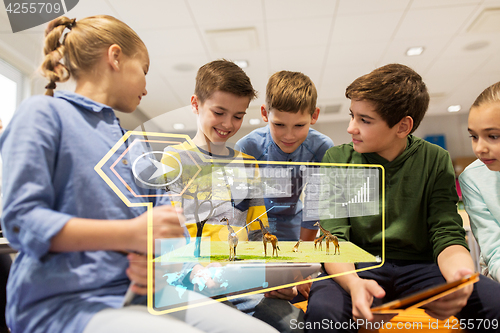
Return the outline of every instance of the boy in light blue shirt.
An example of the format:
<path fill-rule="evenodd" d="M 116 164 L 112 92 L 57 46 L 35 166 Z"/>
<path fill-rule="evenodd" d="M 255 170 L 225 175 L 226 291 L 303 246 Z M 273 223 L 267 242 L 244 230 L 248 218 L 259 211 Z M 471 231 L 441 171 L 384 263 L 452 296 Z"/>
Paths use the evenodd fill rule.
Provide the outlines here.
<path fill-rule="evenodd" d="M 320 110 L 316 106 L 317 92 L 314 84 L 309 77 L 299 72 L 281 71 L 271 75 L 266 88 L 266 104 L 261 106 L 261 114 L 264 121 L 269 123 L 268 126 L 254 130 L 236 143 L 240 151 L 252 156 L 261 161 L 308 162 L 321 162 L 326 151 L 333 146 L 333 141 L 328 137 L 309 127 L 317 122 Z M 300 176 L 298 167 L 293 167 L 291 183 L 292 187 L 291 196 L 282 198 L 266 198 L 266 208 L 271 209 L 268 213 L 268 220 L 273 233 L 282 241 L 291 241 L 300 239 L 306 241 L 314 240 L 318 227 L 313 226 L 316 220 L 302 221 L 302 203 L 299 198 L 304 185 Z"/>

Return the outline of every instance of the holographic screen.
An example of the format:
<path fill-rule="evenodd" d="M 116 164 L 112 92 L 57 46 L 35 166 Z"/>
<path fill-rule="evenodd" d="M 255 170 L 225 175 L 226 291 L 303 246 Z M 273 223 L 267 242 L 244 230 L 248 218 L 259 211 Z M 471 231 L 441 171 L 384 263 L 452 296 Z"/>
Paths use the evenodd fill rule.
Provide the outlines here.
<path fill-rule="evenodd" d="M 240 153 L 237 147 L 227 147 L 224 155 L 210 154 L 208 147 L 196 147 L 187 135 L 134 132 L 128 139 L 128 150 L 136 185 L 149 190 L 157 204 L 169 204 L 183 209 L 186 231 L 183 239 L 154 239 L 153 263 L 155 292 L 153 296 L 153 311 L 160 313 L 172 312 L 187 306 L 209 304 L 214 299 L 222 300 L 238 298 L 249 293 L 258 293 L 298 284 L 306 277 L 317 275 L 321 262 L 373 262 L 375 266 L 383 259 L 342 238 L 337 239 L 338 245 L 326 237 L 321 240 L 299 241 L 301 226 L 313 227 L 317 222 L 344 225 L 353 217 L 373 216 L 382 234 L 384 229 L 383 210 L 383 167 L 370 165 L 279 162 L 262 162 Z"/>

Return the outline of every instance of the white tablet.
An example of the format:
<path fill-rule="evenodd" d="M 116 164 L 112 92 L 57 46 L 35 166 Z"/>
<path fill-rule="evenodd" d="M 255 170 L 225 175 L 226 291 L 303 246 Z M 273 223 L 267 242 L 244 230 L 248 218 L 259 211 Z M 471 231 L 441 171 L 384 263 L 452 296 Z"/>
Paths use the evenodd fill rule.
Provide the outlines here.
<path fill-rule="evenodd" d="M 214 280 L 221 284 L 225 290 L 219 294 L 240 293 L 248 289 L 256 290 L 277 287 L 304 280 L 307 277 L 320 271 L 321 267 L 320 263 L 236 263 L 232 264 L 228 264 L 222 267 L 213 268 L 212 276 Z"/>
<path fill-rule="evenodd" d="M 284 263 L 247 262 L 243 263 L 230 263 L 224 266 L 207 267 L 207 270 L 202 270 L 199 276 L 195 275 L 191 280 L 194 285 L 194 289 L 198 293 L 185 293 L 187 289 L 186 286 L 175 284 L 173 288 L 168 288 L 168 294 L 162 294 L 154 295 L 153 303 L 156 311 L 169 310 L 173 307 L 180 307 L 188 305 L 194 305 L 200 302 L 207 302 L 207 296 L 216 299 L 232 296 L 240 295 L 252 291 L 257 291 L 269 288 L 277 288 L 292 283 L 301 281 L 310 276 L 319 272 L 321 268 L 321 264 L 317 263 Z M 205 283 L 209 277 L 217 284 L 214 286 L 208 287 Z"/>

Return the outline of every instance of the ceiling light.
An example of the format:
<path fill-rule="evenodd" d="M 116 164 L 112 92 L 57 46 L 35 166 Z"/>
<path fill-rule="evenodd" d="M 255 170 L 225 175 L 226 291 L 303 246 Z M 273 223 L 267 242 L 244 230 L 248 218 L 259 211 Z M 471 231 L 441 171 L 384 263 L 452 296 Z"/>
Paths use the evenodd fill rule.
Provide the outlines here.
<path fill-rule="evenodd" d="M 256 118 L 253 118 L 249 119 L 250 126 L 251 125 L 259 125 L 260 123 L 260 119 Z"/>
<path fill-rule="evenodd" d="M 210 50 L 216 53 L 237 52 L 247 52 L 259 49 L 258 35 L 255 27 L 250 27 L 246 28 L 227 29 L 219 30 L 213 30 L 205 31 Z"/>
<path fill-rule="evenodd" d="M 241 68 L 243 69 L 248 67 L 248 65 L 249 65 L 247 60 L 234 60 L 233 62 Z"/>
<path fill-rule="evenodd" d="M 185 128 L 185 125 L 182 123 L 175 123 L 174 125 L 173 123 L 173 128 L 176 130 L 181 130 Z"/>
<path fill-rule="evenodd" d="M 450 105 L 447 110 L 449 111 L 447 112 L 457 112 L 461 110 L 461 105 Z"/>
<path fill-rule="evenodd" d="M 416 47 L 412 47 L 407 50 L 406 55 L 409 56 L 417 56 L 422 54 L 424 50 L 424 47 L 420 46 Z"/>

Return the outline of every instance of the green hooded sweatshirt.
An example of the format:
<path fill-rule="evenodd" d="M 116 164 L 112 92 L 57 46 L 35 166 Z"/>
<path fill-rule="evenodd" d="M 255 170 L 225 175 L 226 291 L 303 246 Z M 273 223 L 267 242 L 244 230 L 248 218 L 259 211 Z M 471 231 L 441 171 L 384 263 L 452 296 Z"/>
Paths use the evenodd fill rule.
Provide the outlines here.
<path fill-rule="evenodd" d="M 358 153 L 353 148 L 352 143 L 329 148 L 322 161 L 332 163 L 371 164 L 382 165 L 385 170 L 385 185 L 380 176 L 380 187 L 385 186 L 385 257 L 389 259 L 436 261 L 440 252 L 450 245 L 461 245 L 468 249 L 461 218 L 457 211 L 458 196 L 456 190 L 454 172 L 448 152 L 440 147 L 410 135 L 407 146 L 403 153 L 394 160 L 390 162 L 375 153 Z M 322 226 L 343 240 L 349 241 L 375 255 L 382 255 L 382 214 L 378 215 L 320 220 Z"/>

